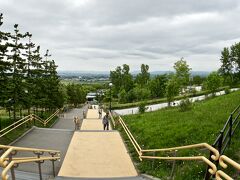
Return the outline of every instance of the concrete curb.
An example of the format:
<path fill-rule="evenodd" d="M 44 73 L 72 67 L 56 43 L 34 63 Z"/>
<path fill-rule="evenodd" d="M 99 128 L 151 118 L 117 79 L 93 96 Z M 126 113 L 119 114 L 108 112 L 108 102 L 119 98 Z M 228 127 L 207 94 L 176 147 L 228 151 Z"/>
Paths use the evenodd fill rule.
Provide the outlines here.
<path fill-rule="evenodd" d="M 153 180 L 162 180 L 156 177 L 154 177 L 150 175 L 145 174 L 141 174 L 140 176 L 146 179 Z"/>

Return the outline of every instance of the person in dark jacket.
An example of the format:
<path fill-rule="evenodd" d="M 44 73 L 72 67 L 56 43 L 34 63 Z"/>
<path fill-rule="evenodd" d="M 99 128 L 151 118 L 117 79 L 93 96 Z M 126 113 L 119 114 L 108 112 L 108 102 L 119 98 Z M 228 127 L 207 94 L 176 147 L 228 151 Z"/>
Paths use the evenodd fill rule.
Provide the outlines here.
<path fill-rule="evenodd" d="M 103 125 L 103 130 L 109 130 L 109 112 L 106 112 L 106 115 L 104 116 L 102 121 Z"/>

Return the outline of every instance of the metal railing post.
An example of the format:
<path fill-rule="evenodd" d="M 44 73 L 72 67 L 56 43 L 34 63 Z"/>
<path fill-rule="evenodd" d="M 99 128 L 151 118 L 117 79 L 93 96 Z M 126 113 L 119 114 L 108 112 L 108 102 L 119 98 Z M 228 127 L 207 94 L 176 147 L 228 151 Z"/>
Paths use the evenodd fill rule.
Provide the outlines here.
<path fill-rule="evenodd" d="M 229 121 L 229 146 L 231 143 L 232 129 L 233 121 L 233 116 L 231 113 Z"/>
<path fill-rule="evenodd" d="M 53 174 L 54 178 L 56 176 L 55 169 L 55 163 L 54 165 L 55 160 L 52 160 L 52 162 Z M 50 153 L 50 154 L 53 158 L 57 153 Z"/>
<path fill-rule="evenodd" d="M 221 156 L 222 152 L 222 147 L 223 143 L 222 145 L 223 141 L 223 135 L 224 133 L 221 129 L 220 133 L 220 137 L 218 143 L 218 147 L 217 147 L 220 154 Z"/>
<path fill-rule="evenodd" d="M 208 165 L 206 171 L 204 180 L 205 179 L 206 180 L 210 180 L 211 176 L 213 175 L 211 174 L 209 174 L 211 173 L 207 170 L 211 167 Z M 210 159 L 212 162 L 211 157 L 213 154 L 213 153 L 214 152 L 210 151 L 209 161 Z M 213 147 L 214 147 L 214 146 L 213 145 Z"/>
<path fill-rule="evenodd" d="M 12 180 L 15 180 L 16 179 L 15 174 L 14 167 L 15 166 L 11 167 L 11 174 Z M 13 156 L 11 152 L 9 155 L 9 162 L 13 161 L 12 160 L 12 156 Z"/>
<path fill-rule="evenodd" d="M 44 161 L 39 161 L 35 162 L 38 164 L 39 174 L 39 176 L 40 180 L 42 180 L 42 175 L 41 164 L 45 161 L 43 160 Z M 40 155 L 43 155 L 44 152 L 34 152 L 34 154 L 37 154 L 37 158 L 40 159 Z"/>
<path fill-rule="evenodd" d="M 175 179 L 174 178 L 176 166 L 176 160 L 173 160 L 172 169 L 170 177 L 171 180 Z M 177 151 L 174 151 L 174 157 L 177 157 Z"/>

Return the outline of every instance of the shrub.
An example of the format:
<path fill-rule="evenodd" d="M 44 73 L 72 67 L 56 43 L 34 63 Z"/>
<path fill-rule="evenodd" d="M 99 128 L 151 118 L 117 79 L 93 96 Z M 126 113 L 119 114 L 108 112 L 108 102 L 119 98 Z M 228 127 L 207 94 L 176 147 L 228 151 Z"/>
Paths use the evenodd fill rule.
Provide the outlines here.
<path fill-rule="evenodd" d="M 182 112 L 184 112 L 190 110 L 192 107 L 192 103 L 190 99 L 188 98 L 184 98 L 186 99 L 181 100 L 179 106 L 180 109 L 178 109 Z"/>
<path fill-rule="evenodd" d="M 229 94 L 231 92 L 229 87 L 226 87 L 224 90 L 225 94 Z"/>
<path fill-rule="evenodd" d="M 145 103 L 144 101 L 140 103 L 138 108 L 139 112 L 140 114 L 141 112 L 141 114 L 145 112 L 147 108 L 146 107 L 146 101 Z"/>

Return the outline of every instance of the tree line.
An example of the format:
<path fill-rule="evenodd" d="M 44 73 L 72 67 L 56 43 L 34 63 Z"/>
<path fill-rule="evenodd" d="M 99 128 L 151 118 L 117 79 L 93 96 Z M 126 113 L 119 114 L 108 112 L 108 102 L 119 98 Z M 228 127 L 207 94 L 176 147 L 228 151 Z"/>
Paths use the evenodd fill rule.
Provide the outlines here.
<path fill-rule="evenodd" d="M 11 113 L 12 111 L 14 122 L 16 119 L 16 113 L 24 109 L 28 109 L 29 114 L 32 107 L 52 110 L 63 106 L 64 100 L 63 94 L 60 90 L 60 81 L 57 72 L 57 66 L 54 60 L 50 59 L 49 49 L 43 57 L 40 54 L 40 46 L 33 43 L 32 40 L 32 34 L 28 32 L 22 33 L 19 29 L 18 23 L 13 26 L 13 32 L 4 32 L 0 29 L 0 107 L 6 108 Z M 3 26 L 3 14 L 0 14 L 0 26 Z"/>
<path fill-rule="evenodd" d="M 222 86 L 233 86 L 239 83 L 240 79 L 240 43 L 236 43 L 229 48 L 224 48 L 221 54 L 220 63 L 221 61 L 221 66 L 219 70 L 211 73 L 206 77 L 202 77 L 198 75 L 194 76 L 191 76 L 191 69 L 187 63 L 187 61 L 182 58 L 176 62 L 173 67 L 175 71 L 169 74 L 157 75 L 153 77 L 150 77 L 149 66 L 145 64 L 142 64 L 140 73 L 134 76 L 130 73 L 130 69 L 129 65 L 125 64 L 121 66 L 116 67 L 116 69 L 110 72 L 110 80 L 113 84 L 112 91 L 113 89 L 113 96 L 121 103 L 128 103 L 138 101 L 142 101 L 147 99 L 162 98 L 167 98 L 168 103 L 174 100 L 174 97 L 180 94 L 194 93 L 195 89 L 187 87 L 193 85 L 202 85 L 205 90 L 207 90 L 214 95 L 215 92 Z"/>

